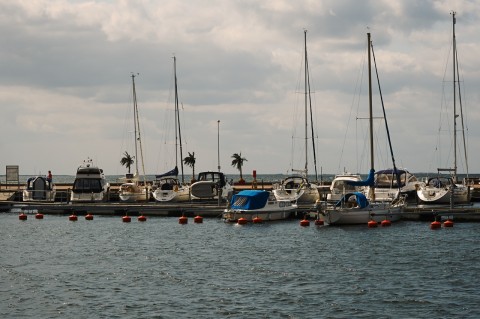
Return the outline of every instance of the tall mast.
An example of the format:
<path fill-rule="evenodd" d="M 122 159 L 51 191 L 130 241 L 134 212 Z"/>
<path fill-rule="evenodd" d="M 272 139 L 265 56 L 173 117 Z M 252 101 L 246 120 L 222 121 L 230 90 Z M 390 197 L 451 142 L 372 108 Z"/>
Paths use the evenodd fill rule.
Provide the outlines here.
<path fill-rule="evenodd" d="M 368 68 L 369 90 L 369 121 L 370 147 L 371 169 L 374 169 L 374 154 L 373 133 L 373 124 L 372 91 L 371 69 L 371 34 L 367 32 L 368 44 Z"/>
<path fill-rule="evenodd" d="M 456 64 L 457 60 L 456 53 L 456 45 L 455 28 L 456 20 L 455 16 L 456 12 L 452 11 L 452 35 L 453 59 L 452 57 L 453 63 L 453 108 L 454 124 L 453 128 L 454 148 L 454 182 L 456 182 L 457 176 L 457 127 L 456 120 L 457 116 L 456 111 Z"/>
<path fill-rule="evenodd" d="M 176 63 L 176 58 L 175 56 L 173 57 L 174 61 L 174 75 L 175 97 L 175 151 L 176 165 L 178 168 L 178 147 L 179 145 L 180 155 L 181 173 L 182 179 L 182 183 L 184 183 L 183 159 L 182 144 L 181 136 L 180 119 L 179 111 L 178 92 L 177 86 Z"/>
<path fill-rule="evenodd" d="M 304 48 L 305 70 L 304 74 L 305 78 L 304 82 L 305 88 L 305 141 L 305 172 L 306 178 L 308 175 L 308 127 L 307 129 L 308 121 L 308 114 L 307 110 L 308 102 L 308 97 L 307 93 L 308 85 L 308 76 L 307 51 L 307 47 L 306 38 L 307 30 L 304 30 Z"/>
<path fill-rule="evenodd" d="M 131 78 L 132 76 L 132 85 L 133 105 L 133 111 L 134 131 L 135 151 L 135 159 L 136 175 L 138 175 L 139 168 L 138 165 L 138 155 L 137 138 L 138 140 L 137 131 L 137 102 L 135 84 L 135 74 L 132 73 Z"/>
<path fill-rule="evenodd" d="M 367 32 L 368 52 L 368 69 L 369 91 L 369 125 L 370 147 L 371 170 L 374 170 L 374 155 L 373 132 L 373 118 L 372 95 L 372 90 L 371 67 L 371 34 Z M 375 196 L 374 185 L 369 188 L 369 197 L 371 200 L 375 200 Z"/>

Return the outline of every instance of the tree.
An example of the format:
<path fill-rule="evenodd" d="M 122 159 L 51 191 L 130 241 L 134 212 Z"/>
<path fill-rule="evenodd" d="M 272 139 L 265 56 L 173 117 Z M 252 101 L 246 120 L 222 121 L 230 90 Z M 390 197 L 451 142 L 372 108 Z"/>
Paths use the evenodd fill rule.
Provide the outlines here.
<path fill-rule="evenodd" d="M 134 163 L 134 160 L 135 156 L 131 156 L 127 151 L 125 151 L 122 158 L 120 162 L 121 165 L 126 167 L 128 169 L 128 173 L 129 175 L 131 171 L 131 167 Z"/>
<path fill-rule="evenodd" d="M 191 183 L 193 183 L 196 181 L 195 176 L 195 165 L 196 159 L 193 151 L 192 153 L 188 152 L 188 156 L 184 158 L 184 164 L 192 168 L 192 176 Z"/>
<path fill-rule="evenodd" d="M 240 153 L 236 153 L 232 155 L 233 160 L 232 161 L 231 166 L 232 166 L 238 169 L 240 173 L 240 181 L 238 181 L 242 184 L 246 183 L 245 182 L 243 179 L 242 168 L 245 161 L 247 161 L 247 159 L 242 157 L 241 155 L 241 151 Z"/>

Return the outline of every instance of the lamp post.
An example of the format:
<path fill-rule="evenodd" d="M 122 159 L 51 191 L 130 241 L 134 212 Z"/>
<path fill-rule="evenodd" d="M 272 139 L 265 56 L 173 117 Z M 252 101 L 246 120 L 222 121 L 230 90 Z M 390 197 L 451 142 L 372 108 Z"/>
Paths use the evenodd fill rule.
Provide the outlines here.
<path fill-rule="evenodd" d="M 219 128 L 220 120 L 217 120 L 217 146 L 218 162 L 218 171 L 219 173 L 221 169 L 220 162 L 220 154 L 219 147 L 220 149 L 219 136 Z"/>

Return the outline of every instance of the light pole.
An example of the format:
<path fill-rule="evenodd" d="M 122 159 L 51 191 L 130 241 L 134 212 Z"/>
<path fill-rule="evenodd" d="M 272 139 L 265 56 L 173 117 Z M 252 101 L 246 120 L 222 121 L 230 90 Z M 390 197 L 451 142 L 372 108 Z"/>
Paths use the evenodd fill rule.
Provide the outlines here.
<path fill-rule="evenodd" d="M 217 146 L 218 162 L 218 171 L 219 173 L 221 169 L 220 162 L 220 153 L 219 149 L 220 145 L 219 140 L 219 128 L 220 120 L 217 120 Z"/>

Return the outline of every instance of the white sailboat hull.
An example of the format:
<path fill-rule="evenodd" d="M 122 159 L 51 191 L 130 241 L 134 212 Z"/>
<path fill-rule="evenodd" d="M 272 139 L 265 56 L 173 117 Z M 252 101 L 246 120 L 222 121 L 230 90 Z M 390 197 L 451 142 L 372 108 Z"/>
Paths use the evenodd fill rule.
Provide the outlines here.
<path fill-rule="evenodd" d="M 470 202 L 470 197 L 471 193 L 466 185 L 457 184 L 455 188 L 453 188 L 453 193 L 452 192 L 451 188 L 447 187 L 442 188 L 432 187 L 426 187 L 422 188 L 417 191 L 417 195 L 420 201 L 426 203 L 447 204 L 451 202 L 452 193 L 453 195 L 453 201 L 455 204 L 462 203 L 466 203 Z"/>
<path fill-rule="evenodd" d="M 176 190 L 175 189 L 171 190 L 164 190 L 158 189 L 153 192 L 152 191 L 152 195 L 156 201 L 163 202 L 180 202 L 189 201 L 191 196 L 190 195 L 190 191 L 189 187 L 181 187 Z"/>
<path fill-rule="evenodd" d="M 342 208 L 328 209 L 324 211 L 324 222 L 330 225 L 345 225 L 366 224 L 371 220 L 378 222 L 380 222 L 386 219 L 392 222 L 400 220 L 403 206 L 399 207 L 391 207 L 389 203 L 374 203 L 362 209 L 356 208 Z"/>
<path fill-rule="evenodd" d="M 127 184 L 122 184 L 120 188 L 119 195 L 120 200 L 126 202 L 134 202 L 149 201 L 150 199 L 150 192 L 148 188 L 136 185 L 135 183 L 125 183 Z"/>

